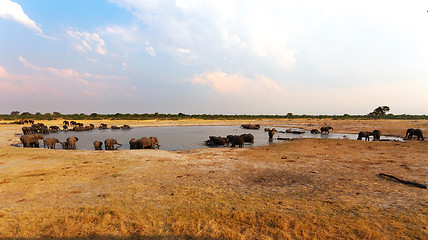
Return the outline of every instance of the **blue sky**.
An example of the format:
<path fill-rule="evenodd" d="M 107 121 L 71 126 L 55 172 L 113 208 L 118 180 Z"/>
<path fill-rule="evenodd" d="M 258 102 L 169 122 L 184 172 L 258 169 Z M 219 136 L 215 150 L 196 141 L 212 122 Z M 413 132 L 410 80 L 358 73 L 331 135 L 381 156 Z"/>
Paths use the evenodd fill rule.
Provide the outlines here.
<path fill-rule="evenodd" d="M 0 0 L 0 114 L 13 111 L 77 113 L 155 113 L 283 114 L 366 114 L 381 105 L 388 105 L 394 114 L 428 114 L 428 101 L 426 95 L 428 88 L 428 3 L 424 1 L 341 1 L 337 0 L 317 1 L 277 0 L 265 1 L 231 0 L 155 0 L 151 1 L 123 0 L 60 1 Z"/>

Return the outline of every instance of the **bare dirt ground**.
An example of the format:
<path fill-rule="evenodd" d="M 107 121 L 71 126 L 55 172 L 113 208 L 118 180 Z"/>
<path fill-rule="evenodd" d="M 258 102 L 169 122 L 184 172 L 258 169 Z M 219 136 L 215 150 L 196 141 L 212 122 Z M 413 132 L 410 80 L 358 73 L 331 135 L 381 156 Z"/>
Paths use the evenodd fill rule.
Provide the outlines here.
<path fill-rule="evenodd" d="M 390 174 L 405 180 L 428 184 L 428 141 L 386 142 L 369 142 L 339 139 L 310 139 L 285 142 L 273 145 L 250 148 L 197 149 L 177 152 L 170 152 L 159 150 L 132 150 L 110 151 L 27 149 L 9 146 L 18 142 L 21 125 L 0 124 L 0 235 L 2 239 L 43 238 L 72 239 L 338 239 L 428 239 L 428 190 L 404 184 L 381 177 L 379 173 Z M 419 128 L 428 133 L 428 121 L 395 121 L 389 120 L 361 121 L 296 119 L 291 120 L 225 121 L 186 120 L 180 121 L 83 121 L 97 125 L 102 122 L 112 125 L 151 126 L 186 125 L 240 125 L 244 123 L 258 123 L 269 126 L 292 126 L 310 129 L 326 125 L 332 126 L 335 132 L 354 133 L 379 129 L 385 134 L 404 137 L 406 128 Z M 59 125 L 60 121 L 44 121 L 48 125 Z"/>

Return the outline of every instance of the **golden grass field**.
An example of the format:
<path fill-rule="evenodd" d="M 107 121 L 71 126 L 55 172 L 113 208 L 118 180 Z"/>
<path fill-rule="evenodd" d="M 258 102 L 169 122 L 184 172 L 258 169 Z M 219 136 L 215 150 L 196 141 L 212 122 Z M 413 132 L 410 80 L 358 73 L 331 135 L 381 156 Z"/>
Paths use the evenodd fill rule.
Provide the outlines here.
<path fill-rule="evenodd" d="M 27 149 L 10 146 L 19 141 L 20 126 L 1 122 L 0 130 L 0 239 L 245 239 L 428 239 L 428 190 L 407 185 L 379 177 L 379 173 L 391 174 L 405 180 L 428 184 L 428 141 L 386 142 L 369 142 L 340 139 L 310 139 L 284 142 L 273 145 L 241 149 L 223 148 L 199 149 L 176 152 L 169 152 L 161 150 L 132 150 L 110 151 Z M 335 132 L 354 133 L 364 130 L 380 129 L 384 134 L 404 137 L 407 128 L 421 128 L 428 136 L 428 121 L 379 120 L 375 121 L 294 119 L 290 120 L 222 121 L 187 120 L 179 121 L 102 121 L 110 125 L 144 126 L 240 124 L 252 122 L 267 125 L 299 126 L 308 130 L 325 125 L 333 126 Z M 60 121 L 43 121 L 48 125 L 59 125 Z M 83 122 L 98 125 L 101 121 Z"/>

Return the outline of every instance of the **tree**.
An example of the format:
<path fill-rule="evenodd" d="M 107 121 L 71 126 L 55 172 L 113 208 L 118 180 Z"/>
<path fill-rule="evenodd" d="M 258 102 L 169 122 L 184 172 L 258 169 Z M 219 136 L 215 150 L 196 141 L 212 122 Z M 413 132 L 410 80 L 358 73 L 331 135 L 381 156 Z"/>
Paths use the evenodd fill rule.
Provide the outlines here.
<path fill-rule="evenodd" d="M 18 111 L 12 111 L 10 115 L 13 116 L 17 116 L 21 113 Z"/>
<path fill-rule="evenodd" d="M 390 108 L 387 106 L 380 106 L 378 107 L 372 112 L 368 114 L 369 116 L 375 118 L 373 119 L 377 119 L 381 118 L 386 115 L 386 112 L 390 111 Z"/>

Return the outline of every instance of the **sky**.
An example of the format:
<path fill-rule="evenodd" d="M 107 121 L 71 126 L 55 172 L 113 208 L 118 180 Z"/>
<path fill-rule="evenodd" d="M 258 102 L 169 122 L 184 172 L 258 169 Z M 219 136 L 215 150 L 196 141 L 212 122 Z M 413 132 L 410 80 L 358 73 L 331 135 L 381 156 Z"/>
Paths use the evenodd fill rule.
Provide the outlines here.
<path fill-rule="evenodd" d="M 46 0 L 0 0 L 0 113 L 8 114 L 13 111 L 51 113 L 156 113 L 217 114 L 311 114 L 318 115 L 367 114 L 379 106 L 389 106 L 392 114 L 428 114 L 428 2 L 424 0 L 404 1 L 400 0 L 354 1 L 330 0 L 321 1 L 313 0 L 145 0 L 78 0 L 68 1 Z"/>

